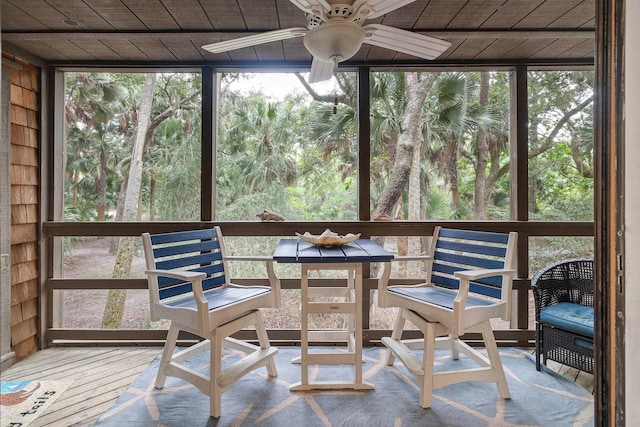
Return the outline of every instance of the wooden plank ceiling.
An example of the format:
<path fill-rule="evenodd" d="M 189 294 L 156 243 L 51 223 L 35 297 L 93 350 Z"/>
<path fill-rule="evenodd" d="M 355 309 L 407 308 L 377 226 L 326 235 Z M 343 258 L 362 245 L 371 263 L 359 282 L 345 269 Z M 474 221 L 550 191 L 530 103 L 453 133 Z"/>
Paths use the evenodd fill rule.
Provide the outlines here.
<path fill-rule="evenodd" d="M 306 26 L 304 12 L 287 0 L 2 0 L 2 42 L 51 62 L 60 63 L 106 61 L 120 63 L 216 63 L 236 61 L 310 62 L 312 56 L 304 49 L 301 38 L 269 43 L 220 54 L 212 54 L 202 49 L 201 45 L 276 29 Z M 449 40 L 453 45 L 435 63 L 445 63 L 531 60 L 536 61 L 593 60 L 595 45 L 595 0 L 418 0 L 367 23 L 380 23 Z M 364 45 L 349 63 L 357 64 L 427 63 L 408 55 L 373 46 Z M 330 3 L 351 3 L 351 0 L 337 0 Z"/>

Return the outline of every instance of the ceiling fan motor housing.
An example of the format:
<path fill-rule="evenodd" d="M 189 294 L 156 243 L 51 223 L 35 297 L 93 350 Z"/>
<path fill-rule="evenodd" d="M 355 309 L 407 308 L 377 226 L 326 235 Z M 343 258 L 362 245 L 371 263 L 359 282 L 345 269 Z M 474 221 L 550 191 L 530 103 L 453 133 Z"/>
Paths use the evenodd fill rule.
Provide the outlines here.
<path fill-rule="evenodd" d="M 303 41 L 305 47 L 316 59 L 326 62 L 337 63 L 349 59 L 357 53 L 365 39 L 365 31 L 363 27 L 353 22 L 344 21 L 340 22 L 326 22 L 319 26 L 311 30 L 304 36 Z"/>

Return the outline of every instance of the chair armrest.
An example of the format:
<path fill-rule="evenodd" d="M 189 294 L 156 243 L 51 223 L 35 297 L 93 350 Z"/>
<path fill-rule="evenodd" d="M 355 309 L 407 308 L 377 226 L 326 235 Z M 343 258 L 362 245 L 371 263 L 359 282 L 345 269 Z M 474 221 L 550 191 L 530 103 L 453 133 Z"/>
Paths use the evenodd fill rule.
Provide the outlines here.
<path fill-rule="evenodd" d="M 251 261 L 266 262 L 267 274 L 273 294 L 274 298 L 273 303 L 273 308 L 280 308 L 281 302 L 280 280 L 276 277 L 273 265 L 274 264 L 272 256 L 247 256 L 242 255 L 238 256 L 227 256 L 223 259 L 226 261 Z"/>
<path fill-rule="evenodd" d="M 479 279 L 501 275 L 511 276 L 515 275 L 515 270 L 507 269 L 483 269 L 479 270 L 467 270 L 454 272 L 454 276 L 460 279 L 458 291 L 454 301 L 454 328 L 457 332 L 455 333 L 463 332 L 465 327 L 464 318 L 464 314 L 468 295 L 470 288 L 470 282 L 479 280 Z M 511 287 L 505 287 L 502 293 L 502 302 L 506 302 L 507 309 L 504 315 L 502 316 L 503 320 L 509 320 L 511 308 Z"/>
<path fill-rule="evenodd" d="M 515 270 L 505 269 L 484 269 L 480 270 L 472 270 L 458 271 L 454 273 L 454 276 L 467 280 L 472 281 L 477 280 L 483 278 L 507 274 L 512 276 L 515 275 Z"/>
<path fill-rule="evenodd" d="M 511 276 L 515 275 L 515 270 L 507 269 L 483 269 L 479 270 L 467 270 L 454 272 L 454 276 L 459 278 L 459 284 L 458 294 L 454 300 L 460 304 L 461 308 L 465 307 L 467 297 L 469 290 L 469 282 L 478 280 L 483 278 L 501 275 L 506 275 Z M 507 293 L 511 291 L 511 289 L 506 289 Z M 504 299 L 504 293 L 503 295 L 503 301 Z"/>
<path fill-rule="evenodd" d="M 235 256 L 236 255 L 232 256 L 228 256 L 224 257 L 225 260 L 234 261 L 261 261 L 266 262 L 271 261 L 274 259 L 270 256 L 250 256 L 252 255 L 246 256 L 241 255 Z"/>
<path fill-rule="evenodd" d="M 197 309 L 199 314 L 198 315 L 201 326 L 206 325 L 208 312 L 208 302 L 204 294 L 202 287 L 202 280 L 206 277 L 206 273 L 201 272 L 166 270 L 146 270 L 145 273 L 152 277 L 156 277 L 160 276 L 173 278 L 189 282 L 192 284 L 192 291 L 196 304 Z"/>
<path fill-rule="evenodd" d="M 390 276 L 392 268 L 393 262 L 406 261 L 427 261 L 433 258 L 429 255 L 412 255 L 400 256 L 394 255 L 390 262 L 384 262 L 383 272 L 379 280 L 379 291 L 386 290 Z"/>
<path fill-rule="evenodd" d="M 169 277 L 186 281 L 191 281 L 199 279 L 201 280 L 205 278 L 206 274 L 202 272 L 183 271 L 167 270 L 145 270 L 146 275 Z"/>
<path fill-rule="evenodd" d="M 399 256 L 395 255 L 391 262 L 396 261 L 424 261 L 428 260 L 432 258 L 430 255 L 409 255 Z"/>

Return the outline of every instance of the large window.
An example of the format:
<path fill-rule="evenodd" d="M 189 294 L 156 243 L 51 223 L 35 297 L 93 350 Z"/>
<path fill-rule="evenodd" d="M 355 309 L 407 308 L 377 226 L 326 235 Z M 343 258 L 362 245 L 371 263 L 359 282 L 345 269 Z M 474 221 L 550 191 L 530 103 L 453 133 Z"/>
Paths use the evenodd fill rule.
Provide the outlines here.
<path fill-rule="evenodd" d="M 386 214 L 394 220 L 509 220 L 509 110 L 508 73 L 497 71 L 478 72 L 387 72 L 373 73 L 371 81 L 371 177 L 373 218 Z"/>
<path fill-rule="evenodd" d="M 291 73 L 283 74 L 255 73 L 223 74 L 221 78 L 217 148 L 216 205 L 216 220 L 256 220 L 256 215 L 266 209 L 291 220 L 357 220 L 357 143 L 355 115 L 355 74 L 341 72 L 329 81 L 310 85 L 306 83 L 304 75 Z"/>
<path fill-rule="evenodd" d="M 67 72 L 65 76 L 66 171 L 65 175 L 64 216 L 66 221 L 117 221 L 198 220 L 200 212 L 201 140 L 201 77 L 199 73 L 111 73 Z M 61 307 L 60 326 L 70 328 L 143 328 L 160 327 L 149 322 L 148 292 L 144 290 L 58 291 Z M 140 237 L 114 237 L 66 238 L 62 277 L 71 279 L 145 278 Z"/>
<path fill-rule="evenodd" d="M 65 221 L 198 220 L 200 211 L 201 91 L 200 73 L 104 73 L 70 72 L 65 74 L 66 144 Z M 137 205 L 126 212 L 126 203 Z M 144 126 L 143 132 L 138 132 L 140 126 Z"/>
<path fill-rule="evenodd" d="M 372 226 L 386 236 L 371 236 L 397 255 L 425 253 L 428 235 L 396 236 L 393 230 L 403 222 L 478 221 L 504 222 L 514 219 L 510 187 L 518 168 L 512 164 L 512 74 L 507 70 L 438 71 L 376 71 L 369 74 L 370 135 L 358 135 L 357 73 L 340 72 L 327 82 L 309 85 L 303 73 L 221 73 L 217 76 L 217 134 L 215 138 L 215 177 L 203 176 L 202 154 L 202 105 L 215 100 L 202 99 L 202 74 L 186 72 L 140 73 L 65 72 L 64 217 L 66 221 L 112 222 L 117 221 L 200 221 L 201 208 L 210 204 L 201 193 L 200 182 L 214 182 L 214 221 L 256 223 L 264 209 L 287 219 L 279 228 L 285 236 L 243 232 L 225 238 L 230 255 L 271 255 L 279 238 L 308 230 L 290 228 L 298 221 L 316 221 L 323 228 L 332 228 L 332 221 L 359 221 L 365 209 L 357 203 L 368 200 L 371 220 L 385 223 Z M 529 219 L 539 221 L 589 221 L 593 220 L 592 73 L 581 71 L 529 71 L 528 166 Z M 108 236 L 65 237 L 64 262 L 58 277 L 73 283 L 70 290 L 56 283 L 56 328 L 165 328 L 166 324 L 149 322 L 146 289 L 103 289 L 104 283 L 84 285 L 95 279 L 145 279 L 140 236 L 119 236 L 117 231 Z M 591 237 L 545 236 L 535 229 L 529 238 L 529 265 L 529 276 L 553 259 L 592 255 L 593 245 Z M 281 309 L 266 311 L 265 322 L 269 328 L 294 329 L 299 328 L 299 269 L 294 265 L 276 265 L 276 274 L 286 282 Z M 390 329 L 395 310 L 378 308 L 376 290 L 370 288 L 370 329 Z M 267 280 L 264 263 L 231 262 L 233 278 Z M 395 263 L 392 278 L 424 278 L 422 262 Z M 371 265 L 371 278 L 378 277 L 380 265 Z M 370 152 L 369 160 L 360 158 L 361 150 Z M 316 325 L 330 327 L 321 317 Z"/>
<path fill-rule="evenodd" d="M 528 73 L 529 109 L 529 211 L 531 220 L 564 221 L 592 221 L 594 216 L 593 121 L 594 75 L 593 71 L 532 71 Z"/>

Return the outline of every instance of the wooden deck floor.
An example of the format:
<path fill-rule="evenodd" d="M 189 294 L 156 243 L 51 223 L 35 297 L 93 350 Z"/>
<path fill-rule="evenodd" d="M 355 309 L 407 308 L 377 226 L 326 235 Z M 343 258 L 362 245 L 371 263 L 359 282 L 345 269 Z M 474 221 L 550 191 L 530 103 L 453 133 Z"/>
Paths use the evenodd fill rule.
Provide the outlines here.
<path fill-rule="evenodd" d="M 4 381 L 29 379 L 38 380 L 73 379 L 72 386 L 48 408 L 47 412 L 32 423 L 33 427 L 52 425 L 61 426 L 92 426 L 95 422 L 114 402 L 127 387 L 149 364 L 161 351 L 161 347 L 84 347 L 80 348 L 68 347 L 46 349 L 38 352 L 1 373 L 0 378 Z M 593 375 L 549 361 L 548 366 L 593 393 Z"/>
<path fill-rule="evenodd" d="M 62 347 L 40 351 L 19 362 L 1 374 L 2 381 L 17 380 L 41 380 L 74 379 L 72 385 L 48 408 L 46 413 L 34 421 L 30 426 L 92 426 L 95 422 L 115 401 L 118 397 L 161 351 L 160 347 L 145 348 L 131 347 L 84 347 L 80 348 Z"/>

